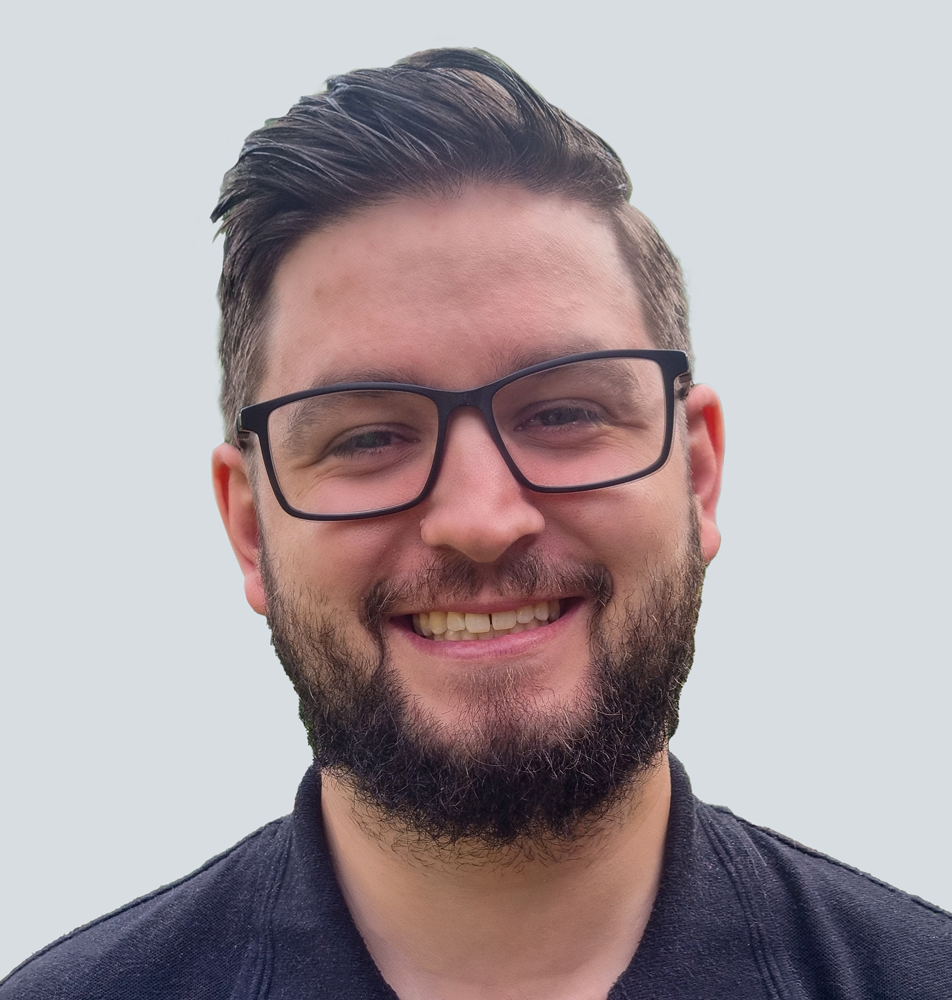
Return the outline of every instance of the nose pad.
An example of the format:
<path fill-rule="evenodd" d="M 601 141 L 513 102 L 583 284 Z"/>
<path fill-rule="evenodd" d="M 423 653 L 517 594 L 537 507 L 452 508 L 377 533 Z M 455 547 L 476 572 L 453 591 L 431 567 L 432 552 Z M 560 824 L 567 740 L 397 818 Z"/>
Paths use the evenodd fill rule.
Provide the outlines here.
<path fill-rule="evenodd" d="M 487 563 L 496 561 L 514 545 L 537 536 L 545 528 L 543 515 L 533 501 L 534 496 L 515 480 L 478 410 L 459 410 L 450 418 L 438 479 L 425 503 L 420 525 L 422 539 L 429 547 L 454 550 L 475 562 Z"/>

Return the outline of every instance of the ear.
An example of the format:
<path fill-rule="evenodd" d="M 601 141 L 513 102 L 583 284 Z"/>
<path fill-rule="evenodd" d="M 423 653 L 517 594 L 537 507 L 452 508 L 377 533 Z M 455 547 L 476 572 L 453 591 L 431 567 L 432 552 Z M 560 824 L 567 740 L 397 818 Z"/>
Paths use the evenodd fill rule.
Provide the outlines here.
<path fill-rule="evenodd" d="M 259 564 L 260 549 L 259 532 L 252 487 L 248 477 L 243 454 L 233 445 L 223 443 L 214 450 L 212 457 L 213 484 L 220 515 L 243 574 L 246 600 L 257 613 L 264 615 L 267 611 Z"/>
<path fill-rule="evenodd" d="M 716 393 L 707 385 L 695 385 L 691 390 L 685 404 L 687 423 L 688 453 L 695 501 L 700 529 L 700 540 L 704 561 L 709 564 L 720 547 L 720 533 L 715 520 L 717 502 L 719 497 L 724 458 L 724 429 L 722 409 Z"/>

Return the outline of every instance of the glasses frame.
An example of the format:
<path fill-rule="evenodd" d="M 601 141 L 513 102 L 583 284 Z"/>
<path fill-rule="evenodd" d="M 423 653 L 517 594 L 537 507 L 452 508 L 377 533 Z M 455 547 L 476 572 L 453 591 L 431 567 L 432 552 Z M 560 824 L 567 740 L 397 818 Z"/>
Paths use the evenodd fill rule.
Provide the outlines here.
<path fill-rule="evenodd" d="M 610 487 L 644 478 L 659 470 L 669 458 L 673 438 L 676 385 L 683 390 L 690 388 L 691 374 L 687 356 L 683 351 L 621 349 L 580 353 L 549 360 L 521 369 L 483 386 L 461 391 L 438 389 L 405 383 L 381 382 L 342 383 L 295 392 L 241 408 L 236 427 L 239 447 L 246 448 L 251 433 L 257 437 L 272 490 L 281 508 L 292 516 L 306 520 L 325 521 L 358 520 L 401 512 L 419 504 L 428 496 L 436 482 L 442 462 L 449 418 L 459 408 L 477 409 L 483 417 L 491 437 L 512 475 L 520 485 L 539 493 L 577 493 Z M 537 486 L 525 477 L 509 453 L 496 423 L 492 408 L 493 397 L 504 387 L 526 376 L 579 362 L 613 358 L 644 359 L 655 361 L 662 370 L 665 394 L 665 434 L 660 456 L 651 466 L 634 474 L 581 486 Z M 365 389 L 409 392 L 428 398 L 437 406 L 438 428 L 431 469 L 421 491 L 411 500 L 394 506 L 348 514 L 314 514 L 294 508 L 282 494 L 274 466 L 268 433 L 268 420 L 273 411 L 284 405 L 304 399 L 338 392 Z"/>

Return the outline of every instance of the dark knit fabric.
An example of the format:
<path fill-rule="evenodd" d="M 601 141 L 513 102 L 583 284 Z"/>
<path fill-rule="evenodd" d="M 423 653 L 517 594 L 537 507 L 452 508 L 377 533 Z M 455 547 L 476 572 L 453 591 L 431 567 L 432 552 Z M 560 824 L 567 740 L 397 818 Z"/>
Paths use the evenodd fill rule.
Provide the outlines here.
<path fill-rule="evenodd" d="M 952 915 L 770 831 L 750 825 L 726 810 L 698 803 L 678 762 L 672 761 L 673 798 L 662 883 L 649 923 L 631 964 L 609 994 L 610 1000 L 908 1000 L 952 999 Z M 157 891 L 60 939 L 21 965 L 0 984 L 0 1000 L 375 1000 L 396 998 L 378 972 L 350 918 L 333 873 L 320 822 L 320 778 L 312 769 L 302 781 L 292 816 L 271 823 L 181 881 Z"/>

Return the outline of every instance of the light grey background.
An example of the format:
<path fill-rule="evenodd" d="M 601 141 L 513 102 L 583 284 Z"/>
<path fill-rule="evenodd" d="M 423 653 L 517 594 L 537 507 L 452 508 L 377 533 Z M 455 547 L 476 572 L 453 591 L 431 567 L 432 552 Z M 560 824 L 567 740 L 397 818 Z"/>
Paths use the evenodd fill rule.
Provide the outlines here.
<path fill-rule="evenodd" d="M 4 25 L 3 90 L 3 568 L 0 728 L 0 971 L 62 932 L 186 872 L 289 807 L 308 754 L 293 700 L 259 619 L 244 605 L 239 576 L 212 502 L 207 456 L 221 435 L 216 411 L 215 284 L 221 254 L 207 216 L 244 135 L 334 74 L 440 44 L 481 45 L 508 60 L 546 95 L 599 132 L 622 153 L 634 179 L 634 201 L 652 217 L 686 266 L 701 378 L 722 391 L 728 423 L 728 460 L 722 508 L 723 550 L 711 569 L 695 667 L 675 744 L 700 794 L 950 908 L 949 833 L 949 528 L 948 471 L 949 269 L 948 8 L 937 2 L 740 2 L 435 3 L 166 2 L 21 3 Z"/>

